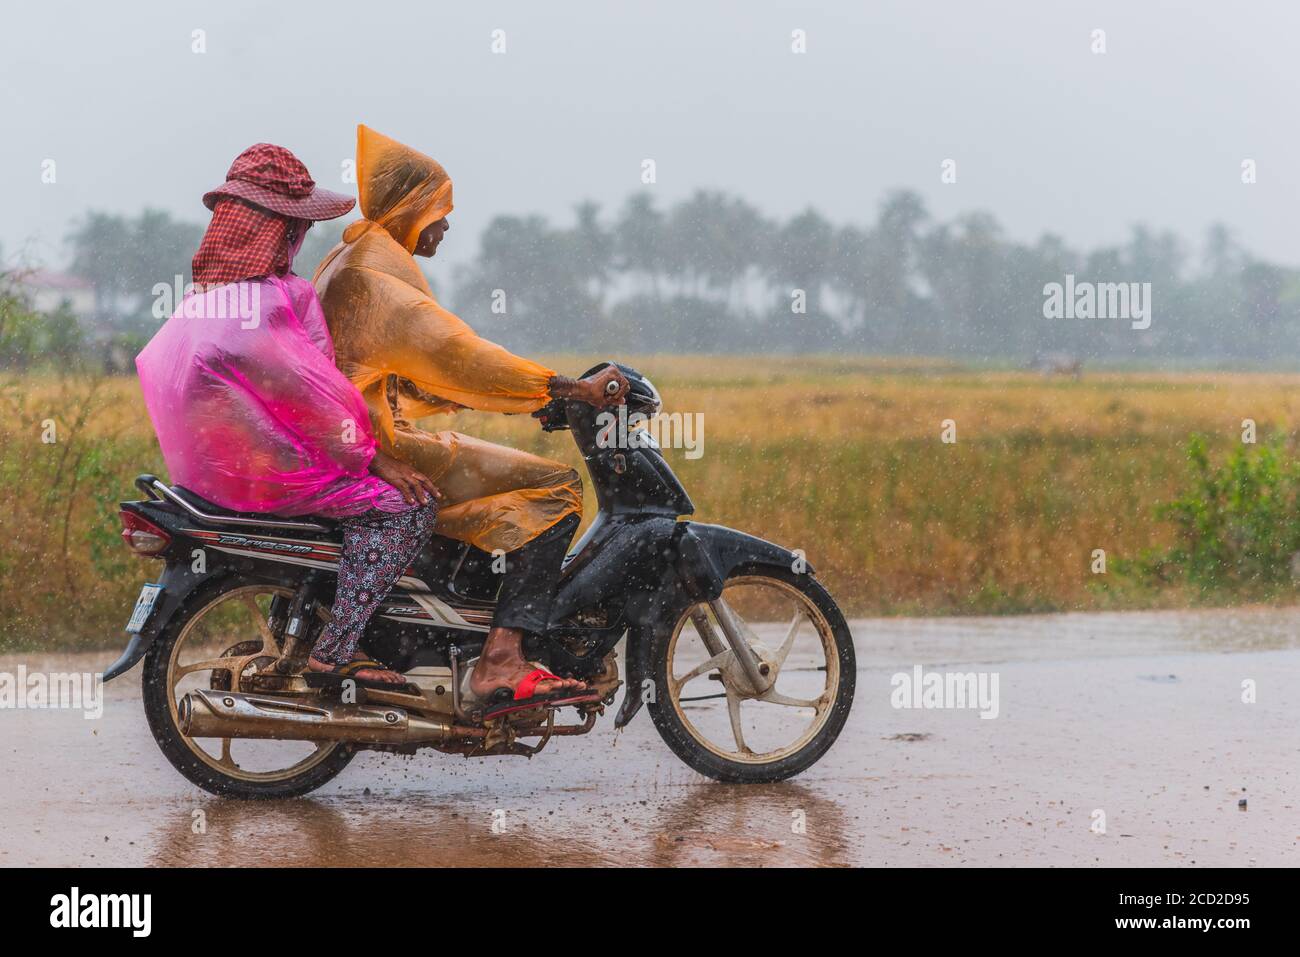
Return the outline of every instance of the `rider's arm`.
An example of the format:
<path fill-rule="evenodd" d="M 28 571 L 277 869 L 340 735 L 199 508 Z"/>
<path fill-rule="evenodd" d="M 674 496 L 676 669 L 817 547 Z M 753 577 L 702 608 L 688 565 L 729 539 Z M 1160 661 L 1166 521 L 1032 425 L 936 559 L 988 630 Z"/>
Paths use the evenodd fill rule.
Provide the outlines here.
<path fill-rule="evenodd" d="M 542 407 L 552 396 L 548 385 L 557 374 L 546 366 L 516 355 L 497 344 L 478 336 L 466 323 L 432 299 L 389 277 L 382 277 L 392 285 L 384 292 L 394 306 L 383 311 L 384 321 L 371 340 L 373 353 L 367 363 L 413 381 L 419 388 L 438 397 L 477 410 L 513 413 L 532 412 Z"/>

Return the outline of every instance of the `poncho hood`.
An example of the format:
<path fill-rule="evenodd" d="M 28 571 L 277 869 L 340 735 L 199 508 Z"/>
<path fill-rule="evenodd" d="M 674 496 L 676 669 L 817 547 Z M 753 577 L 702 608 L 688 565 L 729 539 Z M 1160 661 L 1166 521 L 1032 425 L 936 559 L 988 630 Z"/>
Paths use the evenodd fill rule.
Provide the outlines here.
<path fill-rule="evenodd" d="M 440 164 L 424 154 L 363 125 L 359 125 L 356 152 L 356 170 L 362 220 L 349 225 L 342 236 L 345 243 L 351 243 L 374 226 L 382 227 L 409 253 L 414 253 L 421 230 L 452 212 L 452 181 Z"/>

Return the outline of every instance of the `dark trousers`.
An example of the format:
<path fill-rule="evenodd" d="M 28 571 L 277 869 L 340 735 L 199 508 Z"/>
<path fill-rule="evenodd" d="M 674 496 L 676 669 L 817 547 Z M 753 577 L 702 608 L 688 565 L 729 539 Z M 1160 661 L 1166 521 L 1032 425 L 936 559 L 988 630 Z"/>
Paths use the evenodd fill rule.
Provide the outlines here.
<path fill-rule="evenodd" d="M 537 634 L 546 632 L 557 587 L 561 564 L 580 520 L 578 514 L 570 514 L 543 533 L 505 556 L 506 567 L 493 620 L 493 627 L 514 628 Z"/>

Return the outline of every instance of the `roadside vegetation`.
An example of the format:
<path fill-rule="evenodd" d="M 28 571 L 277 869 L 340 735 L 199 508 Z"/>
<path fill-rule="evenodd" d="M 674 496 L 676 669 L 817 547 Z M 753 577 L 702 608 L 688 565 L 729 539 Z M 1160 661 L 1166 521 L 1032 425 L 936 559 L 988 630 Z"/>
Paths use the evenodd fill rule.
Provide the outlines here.
<path fill-rule="evenodd" d="M 664 395 L 667 412 L 704 413 L 702 455 L 671 448 L 665 452 L 691 494 L 701 521 L 732 525 L 800 550 L 851 615 L 986 614 L 1292 601 L 1291 556 L 1300 545 L 1300 478 L 1289 436 L 1300 377 L 1268 374 L 1131 372 L 1052 378 L 1017 371 L 973 370 L 941 361 L 822 357 L 646 356 L 620 357 L 650 376 Z M 118 539 L 117 501 L 135 497 L 134 475 L 164 469 L 134 378 L 49 366 L 0 373 L 0 649 L 115 646 L 140 584 L 156 576 L 157 564 L 130 556 Z M 530 417 L 465 413 L 427 425 L 460 430 L 581 465 L 567 433 L 543 434 Z M 576 374 L 601 356 L 550 356 L 551 367 Z M 1241 421 L 1259 422 L 1259 445 L 1242 445 Z M 942 442 L 943 420 L 954 423 L 956 442 Z M 1094 574 L 1096 549 L 1105 550 L 1106 573 Z"/>
<path fill-rule="evenodd" d="M 1280 435 L 1261 445 L 1244 444 L 1230 451 L 1219 465 L 1212 462 L 1208 437 L 1196 434 L 1187 443 L 1188 479 L 1184 493 L 1156 508 L 1156 517 L 1173 526 L 1174 544 L 1162 550 L 1149 550 L 1137 559 L 1122 561 L 1117 571 L 1155 586 L 1175 584 L 1194 589 L 1204 595 L 1267 599 L 1294 594 L 1293 580 L 1300 576 L 1300 462 L 1292 457 Z"/>

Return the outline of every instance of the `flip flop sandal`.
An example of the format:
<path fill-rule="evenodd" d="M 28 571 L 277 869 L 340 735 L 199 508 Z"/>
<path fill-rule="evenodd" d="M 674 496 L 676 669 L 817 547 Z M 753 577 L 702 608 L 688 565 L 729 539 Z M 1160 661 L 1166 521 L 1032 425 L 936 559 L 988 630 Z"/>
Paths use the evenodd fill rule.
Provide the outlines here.
<path fill-rule="evenodd" d="M 370 659 L 356 659 L 337 667 L 332 671 L 326 672 L 306 670 L 303 674 L 304 679 L 309 687 L 320 688 L 341 688 L 344 681 L 354 681 L 358 687 L 397 692 L 409 691 L 414 687 L 406 682 L 394 683 L 373 679 L 364 679 L 356 676 L 356 672 L 363 670 L 391 670 L 381 663 Z"/>
<path fill-rule="evenodd" d="M 511 703 L 493 708 L 485 712 L 481 720 L 484 722 L 513 713 L 544 707 L 551 709 L 557 709 L 564 706 L 598 702 L 602 696 L 595 692 L 584 692 L 575 696 L 571 693 L 566 697 L 536 696 L 524 702 Z"/>
<path fill-rule="evenodd" d="M 541 706 L 558 707 L 565 705 L 598 701 L 602 697 L 599 693 L 585 690 L 565 689 L 541 695 L 532 694 L 538 683 L 548 680 L 564 680 L 544 669 L 538 667 L 524 677 L 515 689 L 506 686 L 498 687 L 483 697 L 483 722 L 502 715 Z"/>

